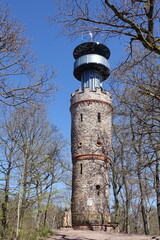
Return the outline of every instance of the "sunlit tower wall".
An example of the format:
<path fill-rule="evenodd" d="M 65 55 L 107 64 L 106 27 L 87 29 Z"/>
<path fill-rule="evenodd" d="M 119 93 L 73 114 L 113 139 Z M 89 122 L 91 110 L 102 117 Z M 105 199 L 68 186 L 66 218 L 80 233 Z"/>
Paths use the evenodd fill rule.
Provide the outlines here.
<path fill-rule="evenodd" d="M 95 230 L 99 228 L 103 229 L 110 221 L 109 199 L 110 195 L 109 190 L 109 175 L 110 159 L 111 137 L 111 125 L 112 105 L 112 101 L 110 93 L 103 89 L 103 81 L 107 79 L 110 73 L 108 59 L 110 55 L 109 49 L 104 45 L 98 42 L 85 42 L 76 47 L 73 53 L 75 60 L 73 73 L 76 79 L 81 82 L 81 88 L 79 89 L 71 95 L 71 105 L 70 109 L 71 113 L 71 147 L 73 168 L 72 173 L 72 201 L 71 205 L 72 219 L 72 227 L 75 229 L 90 229 Z"/>

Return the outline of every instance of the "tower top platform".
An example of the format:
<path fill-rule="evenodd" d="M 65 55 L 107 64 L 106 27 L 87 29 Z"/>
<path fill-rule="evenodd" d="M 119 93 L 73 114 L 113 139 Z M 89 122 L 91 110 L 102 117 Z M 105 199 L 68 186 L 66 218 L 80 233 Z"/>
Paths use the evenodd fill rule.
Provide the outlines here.
<path fill-rule="evenodd" d="M 107 48 L 104 44 L 97 42 L 86 42 L 84 43 L 83 43 L 77 46 L 74 50 L 73 55 L 75 59 L 77 59 L 82 56 L 84 55 L 91 54 L 97 54 L 102 56 L 106 58 L 107 59 L 109 59 L 110 55 L 110 51 L 108 47 Z"/>

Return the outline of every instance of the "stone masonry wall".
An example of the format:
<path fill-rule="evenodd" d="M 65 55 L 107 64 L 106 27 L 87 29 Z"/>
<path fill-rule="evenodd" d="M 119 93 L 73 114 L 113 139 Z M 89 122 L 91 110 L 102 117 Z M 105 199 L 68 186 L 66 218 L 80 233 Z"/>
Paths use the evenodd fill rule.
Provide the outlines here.
<path fill-rule="evenodd" d="M 111 95 L 106 91 L 102 93 L 100 88 L 95 92 L 88 91 L 90 90 L 86 88 L 84 93 L 79 90 L 72 94 L 71 103 L 72 131 L 71 129 L 71 145 L 73 165 L 73 173 L 72 180 L 73 178 L 72 193 L 72 221 L 73 225 L 103 225 L 109 221 L 109 182 L 108 175 L 110 156 L 111 134 L 111 124 L 112 102 Z"/>

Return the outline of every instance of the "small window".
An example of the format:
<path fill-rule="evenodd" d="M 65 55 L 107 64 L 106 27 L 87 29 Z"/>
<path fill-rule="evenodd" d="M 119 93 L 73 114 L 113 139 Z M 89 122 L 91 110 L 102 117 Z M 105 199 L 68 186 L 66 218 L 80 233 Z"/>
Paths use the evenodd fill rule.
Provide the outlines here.
<path fill-rule="evenodd" d="M 100 185 L 96 185 L 97 194 L 99 197 L 100 193 Z"/>
<path fill-rule="evenodd" d="M 82 167 L 82 164 L 80 164 L 80 174 L 82 174 L 82 169 L 83 171 Z"/>
<path fill-rule="evenodd" d="M 80 114 L 81 123 L 83 120 L 83 114 Z"/>
<path fill-rule="evenodd" d="M 81 148 L 83 144 L 82 141 L 79 141 L 77 145 L 78 145 L 79 148 Z"/>
<path fill-rule="evenodd" d="M 98 112 L 98 122 L 101 122 L 101 113 Z"/>
<path fill-rule="evenodd" d="M 99 148 L 100 147 L 102 146 L 102 142 L 98 140 L 97 140 L 96 144 Z"/>
<path fill-rule="evenodd" d="M 96 185 L 96 189 L 99 190 L 100 189 L 100 185 Z"/>

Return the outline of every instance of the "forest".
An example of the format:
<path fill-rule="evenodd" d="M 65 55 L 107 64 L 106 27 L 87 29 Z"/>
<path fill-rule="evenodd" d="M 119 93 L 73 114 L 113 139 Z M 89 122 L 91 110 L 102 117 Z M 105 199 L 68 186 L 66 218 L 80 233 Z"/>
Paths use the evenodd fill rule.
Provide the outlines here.
<path fill-rule="evenodd" d="M 160 234 L 160 124 L 160 82 L 159 78 L 160 72 L 159 64 L 160 46 L 159 26 L 160 8 L 158 1 L 154 0 L 118 0 L 103 0 L 98 2 L 86 0 L 72 0 L 66 1 L 56 0 L 55 4 L 56 12 L 47 20 L 58 27 L 70 38 L 75 39 L 82 33 L 92 32 L 93 40 L 97 40 L 103 43 L 108 39 L 116 38 L 121 40 L 124 44 L 125 54 L 117 66 L 112 70 L 108 83 L 113 99 L 112 154 L 111 152 L 110 185 L 111 200 L 110 204 L 112 221 L 120 222 L 120 230 L 125 233 L 146 234 Z M 47 119 L 47 100 L 56 93 L 57 88 L 54 82 L 55 72 L 46 66 L 37 66 L 36 61 L 32 54 L 31 47 L 22 24 L 17 19 L 12 17 L 12 11 L 4 1 L 0 0 L 0 101 L 1 107 L 0 122 L 0 147 L 1 151 L 0 164 L 0 240 L 23 240 L 42 239 L 52 233 L 52 229 L 59 228 L 63 225 L 64 208 L 70 203 L 71 179 L 71 164 L 66 152 L 68 142 L 56 126 Z M 59 191 L 56 185 L 63 182 L 65 191 Z"/>

